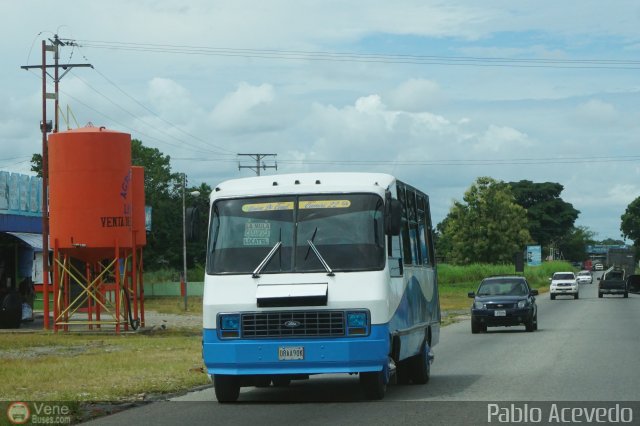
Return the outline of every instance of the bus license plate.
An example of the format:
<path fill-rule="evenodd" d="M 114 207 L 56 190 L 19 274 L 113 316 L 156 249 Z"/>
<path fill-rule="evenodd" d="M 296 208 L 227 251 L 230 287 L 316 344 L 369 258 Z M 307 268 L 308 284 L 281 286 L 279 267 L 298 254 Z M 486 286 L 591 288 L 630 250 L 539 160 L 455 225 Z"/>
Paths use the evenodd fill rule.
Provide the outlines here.
<path fill-rule="evenodd" d="M 294 347 L 278 347 L 278 358 L 280 361 L 289 360 L 304 360 L 304 346 L 296 346 Z"/>
<path fill-rule="evenodd" d="M 499 316 L 503 317 L 506 316 L 506 311 L 504 310 L 498 310 L 494 311 L 494 316 Z"/>

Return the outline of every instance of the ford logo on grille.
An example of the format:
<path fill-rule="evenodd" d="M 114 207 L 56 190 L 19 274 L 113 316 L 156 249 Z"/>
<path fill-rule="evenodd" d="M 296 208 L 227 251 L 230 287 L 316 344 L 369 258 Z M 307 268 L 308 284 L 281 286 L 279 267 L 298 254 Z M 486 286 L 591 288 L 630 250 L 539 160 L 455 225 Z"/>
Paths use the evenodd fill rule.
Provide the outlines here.
<path fill-rule="evenodd" d="M 302 325 L 301 322 L 293 320 L 289 320 L 284 323 L 284 325 L 285 327 L 290 328 L 296 328 L 301 326 Z"/>

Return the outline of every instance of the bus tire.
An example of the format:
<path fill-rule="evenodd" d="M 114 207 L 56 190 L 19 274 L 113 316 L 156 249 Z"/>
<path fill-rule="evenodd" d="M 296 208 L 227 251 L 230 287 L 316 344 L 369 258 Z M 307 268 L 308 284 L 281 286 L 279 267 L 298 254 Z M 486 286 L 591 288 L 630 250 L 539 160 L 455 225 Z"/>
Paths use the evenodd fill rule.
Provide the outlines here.
<path fill-rule="evenodd" d="M 239 395 L 240 385 L 239 376 L 224 375 L 214 374 L 214 383 L 216 399 L 221 403 L 233 402 L 237 401 Z"/>
<path fill-rule="evenodd" d="M 428 345 L 424 344 L 422 349 L 419 354 L 412 357 L 411 362 L 411 379 L 414 384 L 420 384 L 420 385 L 428 383 L 430 376 L 430 363 L 428 355 Z"/>
<path fill-rule="evenodd" d="M 366 372 L 360 373 L 360 383 L 362 387 L 364 394 L 365 398 L 369 400 L 381 400 L 384 396 L 386 392 L 385 374 L 384 370 L 377 372 Z"/>

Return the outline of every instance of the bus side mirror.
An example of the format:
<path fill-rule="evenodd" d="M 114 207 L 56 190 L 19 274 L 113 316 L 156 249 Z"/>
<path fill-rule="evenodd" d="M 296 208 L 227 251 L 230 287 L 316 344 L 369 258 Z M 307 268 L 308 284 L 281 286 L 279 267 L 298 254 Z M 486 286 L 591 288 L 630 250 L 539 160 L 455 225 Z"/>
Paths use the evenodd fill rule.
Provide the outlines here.
<path fill-rule="evenodd" d="M 200 222 L 200 213 L 197 207 L 190 207 L 186 209 L 185 227 L 186 233 L 186 241 L 193 242 L 199 239 L 199 234 L 200 234 L 198 226 Z"/>
<path fill-rule="evenodd" d="M 385 230 L 386 234 L 395 236 L 400 234 L 401 227 L 402 223 L 402 204 L 396 199 L 390 199 L 388 201 L 385 220 L 386 228 Z"/>

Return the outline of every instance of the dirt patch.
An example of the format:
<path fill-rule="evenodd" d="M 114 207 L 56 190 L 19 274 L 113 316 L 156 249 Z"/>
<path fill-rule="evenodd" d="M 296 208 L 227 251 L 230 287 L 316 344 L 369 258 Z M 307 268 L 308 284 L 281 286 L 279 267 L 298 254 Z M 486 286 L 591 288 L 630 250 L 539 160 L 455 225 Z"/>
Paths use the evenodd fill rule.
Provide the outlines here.
<path fill-rule="evenodd" d="M 202 315 L 170 314 L 160 313 L 153 311 L 145 311 L 145 329 L 182 329 L 187 328 L 191 329 L 196 328 L 202 328 Z"/>
<path fill-rule="evenodd" d="M 99 350 L 102 353 L 117 352 L 123 349 L 117 345 L 106 345 L 102 342 L 97 341 L 81 345 L 64 346 L 60 345 L 36 346 L 22 349 L 12 349 L 0 350 L 0 359 L 30 359 L 51 356 L 72 357 L 97 351 Z"/>
<path fill-rule="evenodd" d="M 463 310 L 452 310 L 442 311 L 441 320 L 441 326 L 445 326 L 465 320 L 470 319 L 470 314 L 468 309 Z"/>

